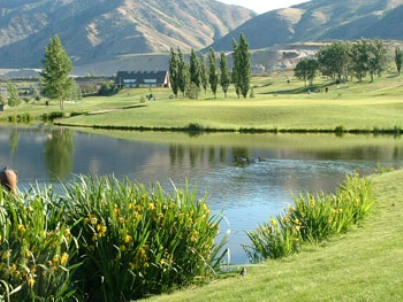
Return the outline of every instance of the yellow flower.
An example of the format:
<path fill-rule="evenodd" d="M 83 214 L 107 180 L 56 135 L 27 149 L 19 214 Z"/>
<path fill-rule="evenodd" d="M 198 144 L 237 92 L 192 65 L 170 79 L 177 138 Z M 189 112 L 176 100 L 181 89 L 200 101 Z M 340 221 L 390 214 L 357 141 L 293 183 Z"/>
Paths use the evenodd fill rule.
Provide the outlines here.
<path fill-rule="evenodd" d="M 65 237 L 68 238 L 70 237 L 71 233 L 70 234 L 70 229 L 68 228 L 66 228 L 64 232 Z"/>
<path fill-rule="evenodd" d="M 96 225 L 98 221 L 98 219 L 94 217 L 93 217 L 90 219 L 91 223 L 91 224 Z"/>
<path fill-rule="evenodd" d="M 90 222 L 90 218 L 86 217 L 85 219 L 84 217 L 84 224 L 88 224 Z"/>
<path fill-rule="evenodd" d="M 128 207 L 129 209 L 133 209 L 134 207 L 134 203 L 129 203 Z"/>
<path fill-rule="evenodd" d="M 95 233 L 92 237 L 92 241 L 97 241 L 98 237 L 97 233 L 96 235 Z"/>
<path fill-rule="evenodd" d="M 29 287 L 32 288 L 33 288 L 34 284 L 35 284 L 35 280 L 31 277 L 30 277 L 27 282 Z"/>
<path fill-rule="evenodd" d="M 96 229 L 98 232 L 100 231 L 101 227 L 101 225 L 99 224 L 97 224 Z"/>
<path fill-rule="evenodd" d="M 132 242 L 132 236 L 128 235 L 126 235 L 125 238 L 125 240 L 124 240 L 126 244 L 128 244 Z"/>
<path fill-rule="evenodd" d="M 122 245 L 120 247 L 121 252 L 125 252 L 127 250 L 126 246 Z"/>
<path fill-rule="evenodd" d="M 154 203 L 150 203 L 148 207 L 149 210 L 154 210 L 155 208 L 155 207 Z"/>
<path fill-rule="evenodd" d="M 273 217 L 270 221 L 270 224 L 275 227 L 277 226 L 277 222 Z"/>
<path fill-rule="evenodd" d="M 314 200 L 310 200 L 310 205 L 311 207 L 315 207 L 315 201 Z"/>
<path fill-rule="evenodd" d="M 295 219 L 294 221 L 296 225 L 301 225 L 301 223 L 299 219 Z"/>
<path fill-rule="evenodd" d="M 61 258 L 60 264 L 63 266 L 67 266 L 66 265 L 69 259 L 69 257 L 68 253 L 65 252 L 65 254 L 64 252 Z"/>
<path fill-rule="evenodd" d="M 25 233 L 26 229 L 25 228 L 22 224 L 19 224 L 17 228 L 18 231 L 22 233 Z"/>
<path fill-rule="evenodd" d="M 295 210 L 293 206 L 289 205 L 288 208 L 289 211 L 292 212 Z"/>
<path fill-rule="evenodd" d="M 60 255 L 56 254 L 53 258 L 52 261 L 54 265 L 55 263 L 55 265 L 60 263 Z"/>

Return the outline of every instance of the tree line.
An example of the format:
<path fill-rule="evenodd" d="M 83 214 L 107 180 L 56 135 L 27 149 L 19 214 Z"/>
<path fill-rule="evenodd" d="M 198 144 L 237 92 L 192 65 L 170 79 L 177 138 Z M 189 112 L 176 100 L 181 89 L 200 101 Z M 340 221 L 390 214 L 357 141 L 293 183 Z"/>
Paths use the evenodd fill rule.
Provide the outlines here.
<path fill-rule="evenodd" d="M 216 52 L 211 47 L 206 57 L 202 52 L 197 54 L 192 48 L 189 58 L 189 62 L 186 61 L 183 53 L 180 48 L 170 48 L 169 67 L 169 71 L 171 87 L 174 95 L 177 99 L 179 93 L 190 98 L 197 98 L 201 88 L 206 94 L 209 87 L 216 99 L 219 84 L 226 98 L 230 84 L 234 84 L 238 99 L 241 95 L 245 98 L 247 97 L 251 86 L 251 55 L 248 42 L 243 34 L 240 34 L 239 42 L 233 39 L 233 67 L 231 71 L 228 66 L 227 57 L 222 51 L 217 61 Z"/>
<path fill-rule="evenodd" d="M 372 83 L 376 75 L 380 77 L 383 71 L 385 71 L 389 62 L 388 49 L 382 40 L 374 39 L 376 40 L 361 39 L 354 42 L 337 41 L 319 50 L 315 57 L 302 60 L 299 62 L 294 70 L 295 76 L 305 81 L 305 87 L 308 81 L 310 86 L 318 72 L 330 78 L 334 81 L 340 82 L 355 78 L 361 82 L 369 73 Z M 395 47 L 395 62 L 399 75 L 403 64 L 403 52 L 399 47 Z"/>

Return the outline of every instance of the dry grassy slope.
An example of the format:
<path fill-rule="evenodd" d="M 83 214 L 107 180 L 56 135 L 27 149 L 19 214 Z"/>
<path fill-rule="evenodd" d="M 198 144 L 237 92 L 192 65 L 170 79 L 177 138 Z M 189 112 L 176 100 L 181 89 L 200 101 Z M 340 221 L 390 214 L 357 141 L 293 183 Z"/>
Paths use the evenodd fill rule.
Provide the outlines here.
<path fill-rule="evenodd" d="M 0 67 L 32 67 L 39 66 L 43 55 L 43 50 L 52 36 L 59 34 L 67 51 L 76 63 L 93 62 L 109 59 L 121 55 L 141 53 L 156 53 L 168 51 L 171 46 L 185 49 L 206 47 L 255 15 L 252 11 L 239 7 L 226 5 L 213 0 L 149 0 L 145 1 L 127 0 L 2 0 L 0 6 L 0 57 L 8 58 L 0 63 Z"/>
<path fill-rule="evenodd" d="M 213 44 L 215 50 L 225 50 L 231 47 L 232 38 L 237 38 L 242 31 L 245 35 L 253 49 L 270 47 L 277 44 L 285 44 L 304 41 L 320 41 L 334 39 L 352 40 L 363 37 L 372 38 L 402 39 L 403 27 L 402 10 L 403 0 L 314 0 L 286 9 L 275 10 L 255 17 Z"/>

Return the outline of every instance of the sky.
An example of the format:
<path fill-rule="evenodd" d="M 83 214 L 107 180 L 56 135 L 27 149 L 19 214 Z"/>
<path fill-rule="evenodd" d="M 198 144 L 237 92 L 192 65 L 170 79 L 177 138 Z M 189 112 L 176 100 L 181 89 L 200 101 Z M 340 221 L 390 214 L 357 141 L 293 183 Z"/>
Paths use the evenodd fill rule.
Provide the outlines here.
<path fill-rule="evenodd" d="M 307 0 L 217 0 L 219 1 L 228 4 L 239 5 L 250 9 L 260 14 L 260 13 L 264 13 L 268 11 L 280 8 L 290 7 L 290 6 L 298 4 L 303 2 L 307 2 Z"/>

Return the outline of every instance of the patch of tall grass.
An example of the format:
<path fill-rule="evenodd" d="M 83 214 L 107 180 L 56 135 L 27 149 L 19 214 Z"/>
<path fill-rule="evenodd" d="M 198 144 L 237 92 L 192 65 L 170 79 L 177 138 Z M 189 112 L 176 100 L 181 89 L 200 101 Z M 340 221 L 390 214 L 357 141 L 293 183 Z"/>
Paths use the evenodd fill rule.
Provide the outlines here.
<path fill-rule="evenodd" d="M 57 199 L 52 190 L 41 191 L 34 190 L 24 196 L 9 194 L 0 188 L 0 301 L 63 301 L 79 299 L 79 295 L 77 291 L 73 277 L 79 265 L 70 260 L 77 258 L 77 246 L 74 237 L 70 235 L 70 229 L 62 219 L 64 211 L 56 202 Z"/>
<path fill-rule="evenodd" d="M 244 245 L 244 249 L 251 261 L 256 262 L 269 258 L 278 258 L 285 257 L 298 252 L 301 246 L 305 242 L 320 242 L 336 234 L 347 232 L 354 225 L 359 223 L 367 216 L 373 205 L 374 201 L 370 183 L 365 178 L 360 178 L 357 173 L 351 176 L 347 176 L 343 184 L 337 189 L 335 194 L 316 194 L 308 193 L 300 195 L 294 199 L 294 206 L 290 206 L 284 214 L 271 219 L 270 222 L 261 224 L 257 230 L 247 233 L 247 235 L 251 241 L 251 245 Z"/>
<path fill-rule="evenodd" d="M 220 216 L 212 216 L 204 199 L 197 200 L 195 192 L 188 189 L 175 189 L 174 193 L 168 194 L 157 184 L 150 187 L 128 181 L 119 181 L 112 177 L 97 178 L 93 177 L 79 177 L 76 183 L 65 185 L 63 194 L 55 195 L 51 188 L 28 192 L 25 196 L 3 193 L 0 197 L 0 299 L 11 301 L 53 301 L 88 300 L 95 301 L 125 301 L 163 292 L 179 287 L 207 281 L 216 272 L 225 253 L 219 251 L 223 245 L 214 243 L 219 230 Z"/>

